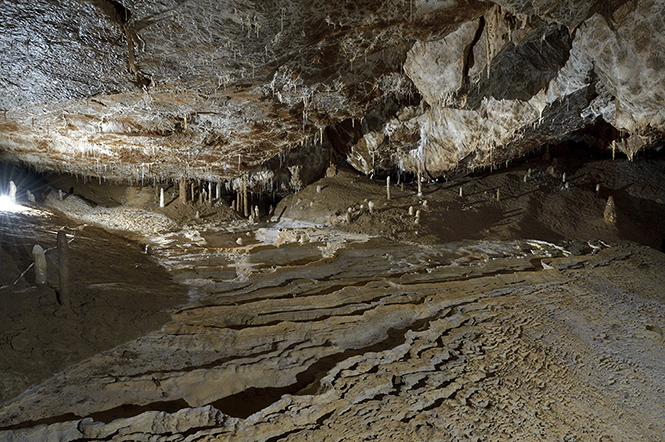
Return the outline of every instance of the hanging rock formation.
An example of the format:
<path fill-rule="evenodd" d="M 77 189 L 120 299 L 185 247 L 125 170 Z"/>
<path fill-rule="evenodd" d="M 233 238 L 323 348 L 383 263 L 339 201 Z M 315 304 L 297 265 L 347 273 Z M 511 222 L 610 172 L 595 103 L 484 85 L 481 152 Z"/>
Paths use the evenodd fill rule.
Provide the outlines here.
<path fill-rule="evenodd" d="M 3 3 L 3 20 L 0 24 L 0 147 L 3 161 L 26 163 L 38 168 L 140 183 L 185 176 L 217 182 L 247 174 L 252 192 L 288 192 L 323 175 L 336 151 L 362 173 L 401 169 L 416 173 L 419 162 L 429 179 L 455 170 L 491 166 L 519 157 L 544 144 L 583 136 L 588 143 L 607 148 L 611 143 L 631 159 L 641 150 L 662 145 L 665 126 L 663 0 L 605 1 L 537 0 L 406 2 L 399 0 L 333 3 L 321 1 L 242 2 L 198 0 L 124 4 L 109 0 L 80 0 L 63 4 L 39 0 L 33 2 Z M 296 180 L 290 170 L 303 166 Z"/>

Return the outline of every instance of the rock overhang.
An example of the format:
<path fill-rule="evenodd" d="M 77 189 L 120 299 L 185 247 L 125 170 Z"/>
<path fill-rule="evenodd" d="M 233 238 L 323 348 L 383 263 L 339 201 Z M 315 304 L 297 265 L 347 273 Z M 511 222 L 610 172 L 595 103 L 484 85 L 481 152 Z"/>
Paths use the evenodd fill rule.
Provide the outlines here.
<path fill-rule="evenodd" d="M 231 180 L 245 174 L 255 175 L 256 192 L 274 188 L 287 192 L 293 189 L 290 168 L 301 165 L 310 180 L 320 176 L 338 153 L 362 173 L 424 170 L 432 178 L 455 170 L 490 166 L 518 157 L 543 143 L 555 143 L 603 121 L 615 128 L 598 143 L 623 152 L 631 158 L 640 150 L 661 144 L 665 133 L 663 35 L 657 24 L 665 3 L 659 0 L 596 2 L 545 1 L 535 2 L 416 1 L 322 2 L 174 1 L 121 3 L 108 0 L 86 0 L 57 5 L 48 1 L 5 4 L 1 95 L 0 144 L 4 161 L 26 163 L 39 170 L 56 171 L 144 183 L 187 177 L 215 181 Z"/>

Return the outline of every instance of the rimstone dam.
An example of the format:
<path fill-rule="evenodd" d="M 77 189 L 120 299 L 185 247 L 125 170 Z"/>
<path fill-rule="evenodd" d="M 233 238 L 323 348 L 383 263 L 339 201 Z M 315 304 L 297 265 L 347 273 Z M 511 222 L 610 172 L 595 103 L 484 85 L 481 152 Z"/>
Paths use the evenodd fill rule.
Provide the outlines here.
<path fill-rule="evenodd" d="M 434 441 L 663 442 L 665 432 L 665 0 L 0 0 L 0 442 L 49 441 L 243 442 Z"/>

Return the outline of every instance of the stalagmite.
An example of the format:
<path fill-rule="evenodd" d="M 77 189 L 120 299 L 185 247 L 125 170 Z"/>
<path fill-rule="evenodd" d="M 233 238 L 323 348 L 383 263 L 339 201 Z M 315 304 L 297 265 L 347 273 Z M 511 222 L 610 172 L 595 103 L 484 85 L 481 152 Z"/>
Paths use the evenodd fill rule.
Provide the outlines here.
<path fill-rule="evenodd" d="M 496 190 L 496 200 L 499 201 L 500 201 L 500 190 L 498 187 Z"/>
<path fill-rule="evenodd" d="M 58 256 L 59 278 L 59 304 L 68 309 L 71 308 L 71 298 L 70 275 L 68 252 L 68 244 L 66 235 L 64 231 L 60 230 L 57 234 L 57 248 Z"/>
<path fill-rule="evenodd" d="M 35 203 L 35 198 L 31 191 L 30 190 L 26 190 L 26 196 L 28 201 L 32 203 Z"/>
<path fill-rule="evenodd" d="M 17 188 L 14 182 L 15 181 L 10 181 L 9 184 L 9 197 L 12 202 L 16 203 L 16 196 Z"/>
<path fill-rule="evenodd" d="M 47 280 L 47 264 L 45 256 L 45 252 L 41 246 L 37 244 L 33 248 L 32 253 L 34 261 L 35 279 L 36 284 L 41 285 L 46 284 Z"/>
<path fill-rule="evenodd" d="M 181 179 L 179 183 L 179 198 L 181 202 L 181 203 L 185 203 L 187 200 L 187 194 L 186 181 L 185 179 Z"/>
<path fill-rule="evenodd" d="M 422 195 L 422 188 L 421 169 L 421 165 L 419 160 L 418 163 L 418 172 L 417 176 L 418 194 L 417 194 L 420 198 Z"/>
<path fill-rule="evenodd" d="M 216 185 L 216 191 L 215 196 L 218 200 L 219 199 L 221 198 L 222 186 L 221 182 L 218 182 Z"/>
<path fill-rule="evenodd" d="M 459 196 L 460 198 L 463 197 L 463 189 L 461 186 L 459 189 Z"/>
<path fill-rule="evenodd" d="M 375 203 L 373 201 L 369 201 L 368 204 L 369 213 L 372 214 L 375 206 Z"/>
<path fill-rule="evenodd" d="M 208 182 L 208 202 L 211 206 L 212 205 L 213 197 L 213 193 L 212 182 Z"/>
<path fill-rule="evenodd" d="M 599 194 L 600 188 L 600 184 L 596 184 L 595 190 L 597 194 L 598 192 Z"/>
<path fill-rule="evenodd" d="M 420 210 L 416 210 L 414 224 L 418 225 L 419 223 L 420 225 L 421 212 Z"/>
<path fill-rule="evenodd" d="M 321 191 L 321 186 L 319 185 L 317 185 L 316 190 L 317 193 L 320 193 Z"/>
<path fill-rule="evenodd" d="M 609 196 L 604 212 L 604 217 L 605 221 L 612 225 L 616 225 L 617 219 L 617 213 L 615 203 L 613 197 Z"/>
<path fill-rule="evenodd" d="M 389 200 L 391 199 L 390 186 L 391 179 L 389 175 L 386 179 L 386 188 L 387 200 Z"/>
<path fill-rule="evenodd" d="M 164 187 L 160 188 L 160 208 L 164 208 L 165 206 Z"/>
<path fill-rule="evenodd" d="M 566 175 L 565 171 L 562 175 L 562 182 L 565 183 L 566 183 Z"/>
<path fill-rule="evenodd" d="M 196 219 L 200 219 L 200 215 L 199 211 L 196 211 L 195 216 Z"/>
<path fill-rule="evenodd" d="M 247 194 L 247 179 L 246 174 L 244 177 L 243 175 L 242 185 L 243 197 L 244 217 L 248 217 L 250 213 L 249 212 L 249 202 Z"/>
<path fill-rule="evenodd" d="M 413 216 L 414 214 L 414 210 L 413 206 L 409 206 L 408 213 L 409 216 Z"/>
<path fill-rule="evenodd" d="M 254 217 L 257 222 L 260 220 L 260 215 L 259 208 L 258 206 L 254 206 Z"/>
<path fill-rule="evenodd" d="M 59 200 L 62 201 L 63 201 L 63 192 L 60 188 L 58 191 L 59 196 Z"/>

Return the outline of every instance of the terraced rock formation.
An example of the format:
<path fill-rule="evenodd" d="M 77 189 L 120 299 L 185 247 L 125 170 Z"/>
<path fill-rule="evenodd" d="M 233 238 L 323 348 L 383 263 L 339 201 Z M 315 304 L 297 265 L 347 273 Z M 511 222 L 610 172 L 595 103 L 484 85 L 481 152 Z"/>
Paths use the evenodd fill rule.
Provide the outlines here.
<path fill-rule="evenodd" d="M 663 344 L 663 254 L 635 245 L 575 242 L 559 246 L 537 241 L 471 242 L 441 246 L 418 246 L 302 228 L 277 230 L 263 229 L 251 234 L 202 232 L 163 237 L 154 254 L 190 288 L 190 299 L 162 329 L 80 363 L 28 391 L 0 410 L 0 440 L 109 440 L 192 441 L 361 440 L 502 440 L 520 438 L 546 440 L 661 440 L 665 431 Z M 245 236 L 245 246 L 234 244 L 238 235 Z"/>

